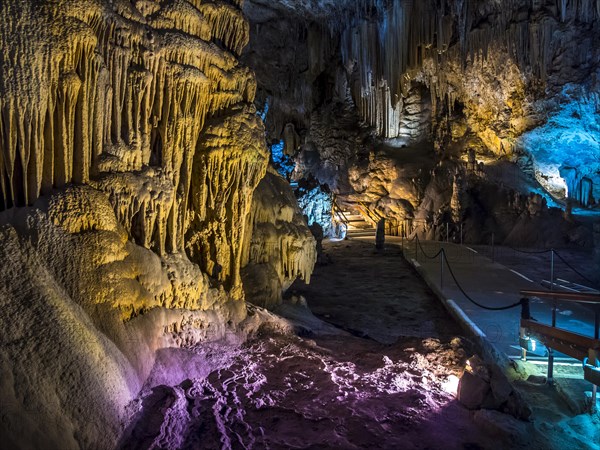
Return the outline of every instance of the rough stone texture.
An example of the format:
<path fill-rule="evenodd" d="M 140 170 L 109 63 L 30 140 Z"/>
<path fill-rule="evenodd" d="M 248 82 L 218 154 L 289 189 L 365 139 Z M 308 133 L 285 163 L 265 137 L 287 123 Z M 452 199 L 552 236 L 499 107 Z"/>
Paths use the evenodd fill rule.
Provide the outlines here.
<path fill-rule="evenodd" d="M 10 263 L 0 266 L 0 371 L 3 380 L 0 401 L 9 416 L 0 421 L 0 440 L 13 448 L 34 446 L 52 448 L 112 448 L 130 417 L 126 406 L 144 384 L 151 390 L 155 383 L 176 383 L 219 364 L 191 350 L 220 339 L 239 340 L 248 330 L 238 328 L 246 315 L 240 272 L 244 242 L 250 242 L 251 227 L 246 227 L 254 190 L 265 174 L 268 161 L 263 125 L 253 105 L 256 88 L 254 74 L 237 60 L 249 39 L 249 26 L 241 11 L 242 1 L 9 0 L 0 2 L 0 257 Z M 296 253 L 276 266 L 287 283 L 297 274 L 309 278 L 312 266 Z M 293 230 L 291 246 L 314 245 L 312 239 Z M 287 242 L 280 229 L 277 242 Z"/>
<path fill-rule="evenodd" d="M 283 292 L 299 277 L 308 283 L 317 258 L 316 243 L 298 206 L 293 193 L 288 183 L 271 169 L 259 184 L 253 198 L 251 212 L 248 216 L 247 227 L 252 230 L 249 242 L 244 245 L 245 252 L 243 256 L 245 287 L 248 301 L 264 306 L 271 307 L 281 302 Z"/>
<path fill-rule="evenodd" d="M 96 227 L 73 232 L 52 223 L 49 217 L 57 213 L 21 208 L 13 221 L 16 225 L 4 225 L 0 233 L 0 258 L 11 263 L 0 267 L 0 343 L 0 370 L 3 375 L 0 396 L 4 418 L 0 425 L 0 439 L 11 448 L 113 448 L 127 419 L 127 404 L 135 397 L 154 367 L 157 354 L 187 348 L 225 336 L 227 320 L 238 323 L 245 316 L 241 302 L 226 304 L 227 295 L 216 290 L 208 290 L 200 270 L 188 274 L 190 263 L 167 258 L 164 269 L 157 255 L 127 241 L 127 233 L 108 215 L 108 221 L 101 218 L 102 211 L 111 211 L 106 198 L 97 206 Z M 169 374 L 171 379 L 182 380 L 194 371 L 183 373 L 173 361 Z M 62 199 L 51 198 L 49 204 L 60 205 Z M 68 197 L 84 199 L 86 194 L 80 193 Z M 94 217 L 93 213 L 83 210 L 85 218 Z M 150 309 L 138 316 L 140 306 Z M 83 187 L 98 196 L 103 194 Z M 208 306 L 212 311 L 198 311 Z"/>
<path fill-rule="evenodd" d="M 493 181 L 515 192 L 509 196 L 542 193 L 551 204 L 551 194 L 560 203 L 566 196 L 581 204 L 594 208 L 600 183 L 597 177 L 598 132 L 597 97 L 600 64 L 598 22 L 600 12 L 594 2 L 570 2 L 510 0 L 482 3 L 443 1 L 404 2 L 366 1 L 349 6 L 342 1 L 335 8 L 328 2 L 285 1 L 274 4 L 253 0 L 244 4 L 251 21 L 250 43 L 243 59 L 258 72 L 257 106 L 265 109 L 268 140 L 282 139 L 286 125 L 292 123 L 299 137 L 295 180 L 315 178 L 341 196 L 351 212 L 359 212 L 358 202 L 364 202 L 391 221 L 393 229 L 400 229 L 407 218 L 412 232 L 424 222 L 427 236 L 441 236 L 436 229 L 442 220 L 459 224 L 470 218 L 469 203 L 478 209 L 477 198 L 470 193 L 479 189 L 480 179 L 461 187 L 461 206 L 436 188 L 451 186 L 458 171 L 444 161 L 450 159 L 461 165 L 472 151 L 479 173 L 482 161 L 499 170 L 499 160 L 519 163 L 526 177 L 522 183 L 511 183 L 509 179 L 497 175 Z M 376 151 L 380 140 L 395 148 L 398 156 L 407 148 L 434 148 L 436 153 L 422 152 L 451 170 L 431 172 L 432 164 L 421 162 L 421 173 L 404 179 L 402 167 L 385 152 Z M 497 217 L 483 218 L 485 230 L 467 227 L 474 242 L 490 231 Z M 517 233 L 510 233 L 521 213 L 514 211 L 512 225 L 502 224 L 497 234 L 515 243 Z M 493 205 L 478 212 L 512 209 L 500 195 Z M 547 127 L 564 129 L 556 135 L 547 133 Z M 426 189 L 434 196 L 422 202 Z M 559 246 L 565 243 L 554 238 L 547 240 Z M 371 165 L 380 175 L 369 175 Z M 293 56 L 282 48 L 293 47 Z M 546 217 L 546 222 L 558 222 L 552 217 Z"/>
<path fill-rule="evenodd" d="M 526 420 L 530 419 L 532 412 L 520 393 L 511 385 L 506 376 L 497 365 L 486 364 L 477 356 L 472 356 L 467 362 L 465 370 L 460 378 L 457 393 L 457 399 L 465 406 L 470 409 L 483 411 L 488 410 L 495 410 L 512 415 L 517 419 Z M 484 418 L 487 413 L 481 413 Z"/>

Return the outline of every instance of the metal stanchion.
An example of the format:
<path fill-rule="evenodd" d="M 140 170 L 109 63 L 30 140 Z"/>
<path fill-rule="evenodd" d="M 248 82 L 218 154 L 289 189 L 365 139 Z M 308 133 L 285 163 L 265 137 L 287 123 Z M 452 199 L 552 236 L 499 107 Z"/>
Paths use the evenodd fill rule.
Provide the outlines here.
<path fill-rule="evenodd" d="M 554 352 L 552 348 L 548 348 L 548 366 L 547 379 L 547 383 L 552 386 L 554 383 L 553 378 L 553 374 Z M 557 302 L 556 300 L 553 300 L 552 317 L 552 328 L 556 327 Z"/>
<path fill-rule="evenodd" d="M 446 257 L 444 249 L 442 249 L 440 255 L 440 289 L 444 290 L 443 289 L 443 276 L 444 272 L 443 270 L 444 264 L 444 260 Z"/>
<path fill-rule="evenodd" d="M 591 405 L 590 410 L 593 415 L 596 411 L 597 407 L 597 394 L 598 390 L 596 384 L 592 384 L 592 390 Z M 595 315 L 595 319 L 594 338 L 599 340 L 600 336 L 600 312 L 596 308 Z M 593 364 L 597 366 L 598 361 L 592 361 L 592 365 Z"/>
<path fill-rule="evenodd" d="M 553 373 L 554 353 L 553 349 L 549 348 L 548 351 L 548 371 L 547 380 L 549 385 L 553 385 Z M 550 290 L 553 291 L 554 289 L 554 251 L 552 248 L 551 252 L 550 283 Z M 552 314 L 552 327 L 556 327 L 557 302 L 555 298 L 553 301 Z"/>
<path fill-rule="evenodd" d="M 550 290 L 553 291 L 554 281 L 554 249 L 551 249 L 551 265 L 550 284 Z"/>
<path fill-rule="evenodd" d="M 592 387 L 590 409 L 590 414 L 595 414 L 597 410 L 597 402 L 598 388 L 596 384 L 592 383 Z M 600 339 L 600 311 L 597 305 L 594 314 L 594 339 Z M 590 359 L 589 363 L 593 366 L 597 367 L 599 362 L 594 355 L 598 355 L 597 354 L 590 352 Z"/>
<path fill-rule="evenodd" d="M 529 298 L 522 298 L 521 303 L 521 320 L 531 320 L 530 306 L 530 302 Z M 522 361 L 527 361 L 527 349 L 521 346 L 521 357 Z M 519 335 L 520 339 L 525 337 L 524 329 L 520 326 Z"/>

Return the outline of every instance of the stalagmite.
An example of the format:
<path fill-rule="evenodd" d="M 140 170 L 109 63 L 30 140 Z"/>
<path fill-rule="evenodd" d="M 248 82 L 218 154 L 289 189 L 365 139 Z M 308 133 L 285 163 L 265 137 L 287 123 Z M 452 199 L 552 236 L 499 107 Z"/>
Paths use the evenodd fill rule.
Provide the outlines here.
<path fill-rule="evenodd" d="M 273 306 L 281 300 L 282 293 L 299 277 L 309 283 L 317 257 L 316 243 L 297 205 L 293 192 L 285 180 L 271 169 L 258 186 L 254 196 L 246 226 L 252 232 L 246 234 L 246 242 L 243 248 L 242 263 L 246 277 L 255 280 L 264 280 L 265 282 L 256 284 L 245 283 L 246 290 L 251 300 L 265 306 Z"/>

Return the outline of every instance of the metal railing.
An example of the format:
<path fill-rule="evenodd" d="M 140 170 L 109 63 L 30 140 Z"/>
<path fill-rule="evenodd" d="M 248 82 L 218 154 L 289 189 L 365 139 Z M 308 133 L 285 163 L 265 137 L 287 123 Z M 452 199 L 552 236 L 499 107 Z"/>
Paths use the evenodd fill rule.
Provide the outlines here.
<path fill-rule="evenodd" d="M 520 343 L 523 350 L 523 358 L 526 359 L 527 345 L 535 344 L 534 338 L 548 348 L 548 383 L 553 384 L 554 349 L 582 362 L 585 380 L 592 383 L 592 401 L 590 407 L 594 412 L 596 405 L 597 388 L 600 384 L 600 293 L 558 291 L 561 287 L 557 281 L 565 281 L 556 277 L 555 263 L 561 261 L 571 270 L 591 282 L 587 277 L 571 264 L 556 249 L 527 250 L 511 249 L 515 254 L 548 255 L 550 260 L 550 281 L 544 280 L 551 290 L 523 290 L 519 292 L 523 297 L 519 302 L 497 307 L 491 307 L 471 297 L 461 285 L 455 274 L 444 242 L 433 242 L 440 246 L 426 249 L 416 233 L 411 239 L 402 237 L 401 246 L 403 254 L 414 258 L 417 263 L 421 257 L 427 260 L 439 259 L 439 285 L 442 290 L 448 274 L 468 301 L 481 308 L 493 311 L 500 311 L 521 306 Z M 577 303 L 590 308 L 594 314 L 594 338 L 557 327 L 557 301 Z M 530 297 L 552 300 L 552 314 L 551 325 L 545 325 L 531 319 L 529 301 Z M 448 248 L 470 248 L 465 246 L 452 246 Z M 476 253 L 471 249 L 471 262 Z"/>
<path fill-rule="evenodd" d="M 584 379 L 592 384 L 592 391 L 590 408 L 593 413 L 596 408 L 597 388 L 600 384 L 600 295 L 596 294 L 565 292 L 557 292 L 537 290 L 523 290 L 519 292 L 523 295 L 520 329 L 520 344 L 523 351 L 523 358 L 526 358 L 527 351 L 531 351 L 536 339 L 548 348 L 548 367 L 547 380 L 549 384 L 553 384 L 554 350 L 558 351 L 578 360 L 583 363 Z M 582 304 L 594 312 L 594 337 L 592 338 L 557 326 L 557 301 Z M 551 325 L 540 324 L 531 317 L 529 302 L 531 297 L 552 300 L 552 308 Z"/>
<path fill-rule="evenodd" d="M 337 199 L 335 195 L 333 195 L 332 198 L 332 215 L 335 219 L 336 220 L 340 221 L 343 223 L 347 226 L 349 222 L 349 221 L 345 214 L 343 210 L 337 203 Z"/>
<path fill-rule="evenodd" d="M 358 202 L 357 208 L 361 215 L 374 226 L 376 227 L 378 223 L 382 218 L 376 211 L 370 209 L 366 203 L 362 202 Z"/>

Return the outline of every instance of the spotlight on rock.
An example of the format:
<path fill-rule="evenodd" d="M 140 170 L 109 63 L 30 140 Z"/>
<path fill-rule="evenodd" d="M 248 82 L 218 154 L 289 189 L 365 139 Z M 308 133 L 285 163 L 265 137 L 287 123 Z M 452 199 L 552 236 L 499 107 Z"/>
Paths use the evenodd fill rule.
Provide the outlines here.
<path fill-rule="evenodd" d="M 459 380 L 459 378 L 455 375 L 449 375 L 445 382 L 442 385 L 442 389 L 446 392 L 455 396 L 457 395 Z"/>

